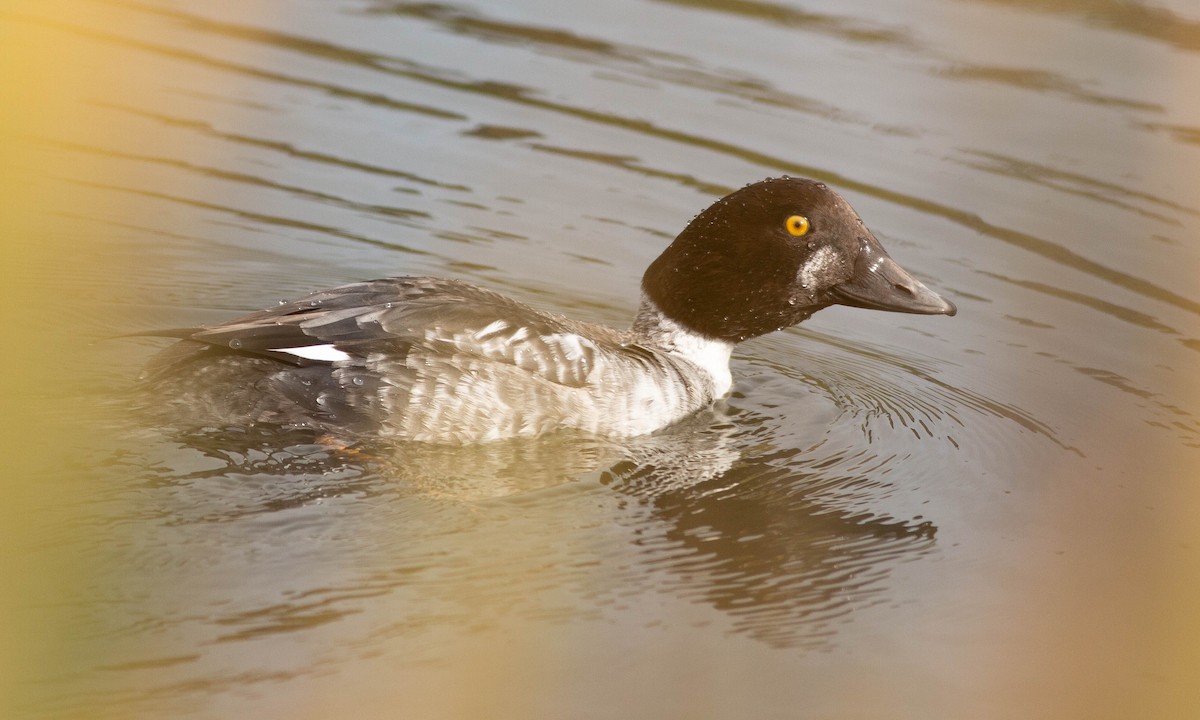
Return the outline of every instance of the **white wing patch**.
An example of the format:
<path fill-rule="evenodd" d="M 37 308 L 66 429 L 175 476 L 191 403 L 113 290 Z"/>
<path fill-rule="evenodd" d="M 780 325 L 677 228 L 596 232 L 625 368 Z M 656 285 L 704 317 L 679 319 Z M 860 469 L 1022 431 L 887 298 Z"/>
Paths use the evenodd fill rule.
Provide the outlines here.
<path fill-rule="evenodd" d="M 270 352 L 280 352 L 294 355 L 309 360 L 329 362 L 335 362 L 349 359 L 350 355 L 331 344 L 326 344 L 288 348 L 271 348 Z"/>

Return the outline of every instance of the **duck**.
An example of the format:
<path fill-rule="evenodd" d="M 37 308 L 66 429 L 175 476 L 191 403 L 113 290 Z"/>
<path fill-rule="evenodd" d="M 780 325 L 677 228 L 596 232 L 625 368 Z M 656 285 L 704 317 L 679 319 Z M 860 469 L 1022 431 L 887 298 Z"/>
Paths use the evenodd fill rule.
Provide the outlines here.
<path fill-rule="evenodd" d="M 222 428 L 264 426 L 369 434 L 382 439 L 457 445 L 539 436 L 566 429 L 615 438 L 655 433 L 713 403 L 731 391 L 731 352 L 741 342 L 799 324 L 821 309 L 836 305 L 904 313 L 954 316 L 957 307 L 924 285 L 891 258 L 849 203 L 825 183 L 786 175 L 750 184 L 721 198 L 696 215 L 644 272 L 637 314 L 627 331 L 585 322 L 535 308 L 500 293 L 458 280 L 423 276 L 401 276 L 355 282 L 320 291 L 219 324 L 154 332 L 178 340 L 153 358 L 140 377 L 142 387 L 153 394 L 155 408 L 196 427 Z"/>

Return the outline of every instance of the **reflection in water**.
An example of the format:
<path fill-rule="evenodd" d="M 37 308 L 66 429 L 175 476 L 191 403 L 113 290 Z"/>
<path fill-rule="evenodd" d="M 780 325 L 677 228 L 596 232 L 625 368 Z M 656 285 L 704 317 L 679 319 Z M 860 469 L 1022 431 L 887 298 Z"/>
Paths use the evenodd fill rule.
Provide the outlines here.
<path fill-rule="evenodd" d="M 379 491 L 355 453 L 320 443 L 310 433 L 272 428 L 254 428 L 199 432 L 176 436 L 161 450 L 170 453 L 150 463 L 144 488 L 181 491 L 180 502 L 170 502 L 167 519 L 169 524 L 232 522 L 255 515 L 297 509 L 326 498 L 342 496 L 365 497 Z M 142 430 L 139 434 L 150 441 L 154 434 Z M 128 465 L 134 460 L 127 458 L 122 463 Z"/>
<path fill-rule="evenodd" d="M 1166 43 L 1185 50 L 1200 51 L 1200 21 L 1189 20 L 1166 8 L 1135 0 L 972 0 L 978 2 L 1009 5 L 1076 18 L 1084 23 L 1117 32 L 1127 33 Z"/>
<path fill-rule="evenodd" d="M 399 218 L 419 217 L 428 218 L 429 214 L 422 211 L 403 208 L 392 205 L 372 205 L 358 202 L 350 199 L 297 186 L 286 185 L 265 177 L 196 165 L 162 157 L 118 152 L 68 143 L 48 142 L 55 148 L 80 153 L 103 155 L 122 160 L 163 165 L 212 178 L 219 181 L 243 184 L 260 189 L 284 192 L 301 198 L 342 207 L 351 210 Z M 296 222 L 268 216 L 243 212 L 242 215 L 263 223 L 296 226 Z M 368 239 L 347 234 L 335 228 L 308 226 L 308 229 L 316 229 L 328 234 L 365 242 Z M 155 197 L 196 205 L 196 201 L 155 194 Z M 146 192 L 129 189 L 126 192 Z M 229 208 L 211 208 L 225 211 Z"/>
<path fill-rule="evenodd" d="M 909 34 L 900 28 L 883 26 L 873 23 L 868 18 L 808 12 L 785 3 L 762 0 L 656 0 L 689 7 L 720 12 L 763 21 L 777 25 L 803 28 L 822 34 L 841 38 L 853 43 L 884 44 L 902 46 L 912 43 Z"/>
<path fill-rule="evenodd" d="M 286 142 L 239 133 L 224 132 L 203 121 L 166 114 L 160 109 L 153 111 L 115 103 L 103 103 L 104 107 L 134 116 L 152 120 L 165 126 L 182 128 L 196 133 L 200 136 L 265 151 L 298 161 L 309 162 L 377 177 L 382 181 L 401 180 L 425 186 L 461 191 L 469 190 L 466 186 L 441 182 L 399 169 L 298 147 Z M 416 189 L 402 188 L 407 192 L 416 192 Z"/>
<path fill-rule="evenodd" d="M 659 479 L 675 475 L 667 460 L 646 464 L 626 460 L 604 473 L 604 483 L 651 504 L 655 518 L 667 525 L 662 537 L 642 536 L 637 539 L 649 562 L 670 571 L 672 577 L 664 583 L 668 590 L 691 600 L 705 602 L 733 617 L 736 630 L 776 647 L 798 646 L 819 647 L 832 641 L 838 622 L 851 622 L 854 609 L 886 601 L 889 566 L 900 559 L 914 559 L 932 548 L 936 527 L 924 520 L 901 521 L 837 507 L 828 495 L 840 484 L 853 485 L 862 478 L 838 478 L 836 483 L 818 473 L 803 475 L 765 463 L 739 462 L 725 471 L 689 485 L 670 480 L 664 490 Z"/>
<path fill-rule="evenodd" d="M 967 151 L 965 155 L 975 159 L 964 163 L 978 170 L 1016 178 L 1053 190 L 1118 206 L 1144 217 L 1178 225 L 1179 221 L 1165 211 L 1181 213 L 1195 217 L 1200 215 L 1196 209 L 1144 191 L 1135 186 L 1119 183 L 1110 179 L 1102 180 L 1038 163 L 985 151 Z"/>
<path fill-rule="evenodd" d="M 969 81 L 980 81 L 1000 83 L 1034 91 L 1059 93 L 1079 101 L 1093 103 L 1104 106 L 1111 106 L 1153 112 L 1163 112 L 1162 106 L 1098 93 L 1088 90 L 1085 84 L 1070 78 L 1039 70 L 1003 67 L 968 67 L 956 66 L 940 71 L 944 77 Z"/>
<path fill-rule="evenodd" d="M 536 52 L 563 55 L 567 60 L 582 61 L 630 73 L 633 77 L 703 90 L 725 96 L 860 125 L 869 124 L 864 118 L 856 117 L 816 97 L 807 97 L 789 93 L 758 78 L 725 74 L 705 67 L 701 59 L 663 52 L 656 48 L 613 44 L 594 38 L 582 37 L 570 31 L 537 25 L 503 22 L 450 5 L 400 2 L 382 4 L 372 12 L 417 18 L 479 40 L 491 43 L 519 44 Z M 906 38 L 888 31 L 855 30 L 833 17 L 796 12 L 792 19 L 819 31 L 842 35 L 855 42 L 881 42 L 901 44 Z M 592 119 L 624 124 L 634 122 L 616 117 L 597 116 Z M 701 187 L 705 193 L 723 195 L 729 192 L 728 188 L 715 192 Z M 579 112 L 584 109 L 548 105 L 556 109 Z M 530 87 L 520 94 L 530 96 Z"/>

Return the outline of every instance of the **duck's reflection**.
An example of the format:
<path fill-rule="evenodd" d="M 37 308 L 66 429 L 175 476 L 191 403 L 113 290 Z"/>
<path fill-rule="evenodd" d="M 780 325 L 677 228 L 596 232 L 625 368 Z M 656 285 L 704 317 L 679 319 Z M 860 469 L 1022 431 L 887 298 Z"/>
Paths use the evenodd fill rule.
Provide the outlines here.
<path fill-rule="evenodd" d="M 862 483 L 856 476 L 837 477 L 811 467 L 838 465 L 832 457 L 808 458 L 788 452 L 772 451 L 768 444 L 755 443 L 755 456 L 742 456 L 737 449 L 746 445 L 733 425 L 722 425 L 723 432 L 689 433 L 639 446 L 637 456 L 612 465 L 602 476 L 609 488 L 641 498 L 667 529 L 662 537 L 635 538 L 653 558 L 655 566 L 669 571 L 675 592 L 699 600 L 733 616 L 737 630 L 776 646 L 823 645 L 856 608 L 888 599 L 887 577 L 896 562 L 917 557 L 933 548 L 937 526 L 921 517 L 903 521 L 865 510 L 848 509 L 838 492 Z"/>
<path fill-rule="evenodd" d="M 775 448 L 754 417 L 722 407 L 697 416 L 666 433 L 618 443 L 590 438 L 566 437 L 466 447 L 349 445 L 323 437 L 257 432 L 195 434 L 186 438 L 192 470 L 161 475 L 172 483 L 193 483 L 208 478 L 236 479 L 241 489 L 184 512 L 195 522 L 282 510 L 336 495 L 366 497 L 395 493 L 474 503 L 502 502 L 553 486 L 597 480 L 610 491 L 636 499 L 639 514 L 629 539 L 637 547 L 635 576 L 659 591 L 707 604 L 731 616 L 736 630 L 775 646 L 820 646 L 830 642 L 839 624 L 851 620 L 855 609 L 889 600 L 888 577 L 897 562 L 918 557 L 934 547 L 936 526 L 922 518 L 896 519 L 874 510 L 870 489 L 883 486 L 850 473 L 838 477 L 838 464 L 828 449 L 804 451 Z M 529 504 L 529 512 L 556 512 L 562 508 L 550 501 Z M 397 583 L 414 581 L 408 573 Z"/>

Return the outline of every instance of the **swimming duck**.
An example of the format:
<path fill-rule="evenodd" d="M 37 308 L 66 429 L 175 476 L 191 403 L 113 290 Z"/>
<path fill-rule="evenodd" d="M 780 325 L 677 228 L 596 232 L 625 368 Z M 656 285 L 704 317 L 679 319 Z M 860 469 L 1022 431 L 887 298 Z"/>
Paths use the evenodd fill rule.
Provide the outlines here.
<path fill-rule="evenodd" d="M 437 443 L 471 443 L 542 434 L 566 428 L 607 436 L 632 436 L 654 432 L 710 404 L 731 390 L 730 355 L 737 343 L 800 323 L 822 308 L 837 304 L 905 313 L 955 315 L 956 308 L 895 264 L 847 201 L 824 184 L 809 179 L 780 177 L 751 184 L 722 198 L 696 216 L 644 273 L 640 306 L 630 330 L 617 330 L 540 311 L 502 294 L 455 280 L 430 277 L 397 277 L 358 282 L 318 292 L 220 324 L 166 332 L 180 341 L 157 355 L 142 375 L 158 406 L 196 427 L 270 424 L 294 428 L 367 432 L 386 438 Z"/>

